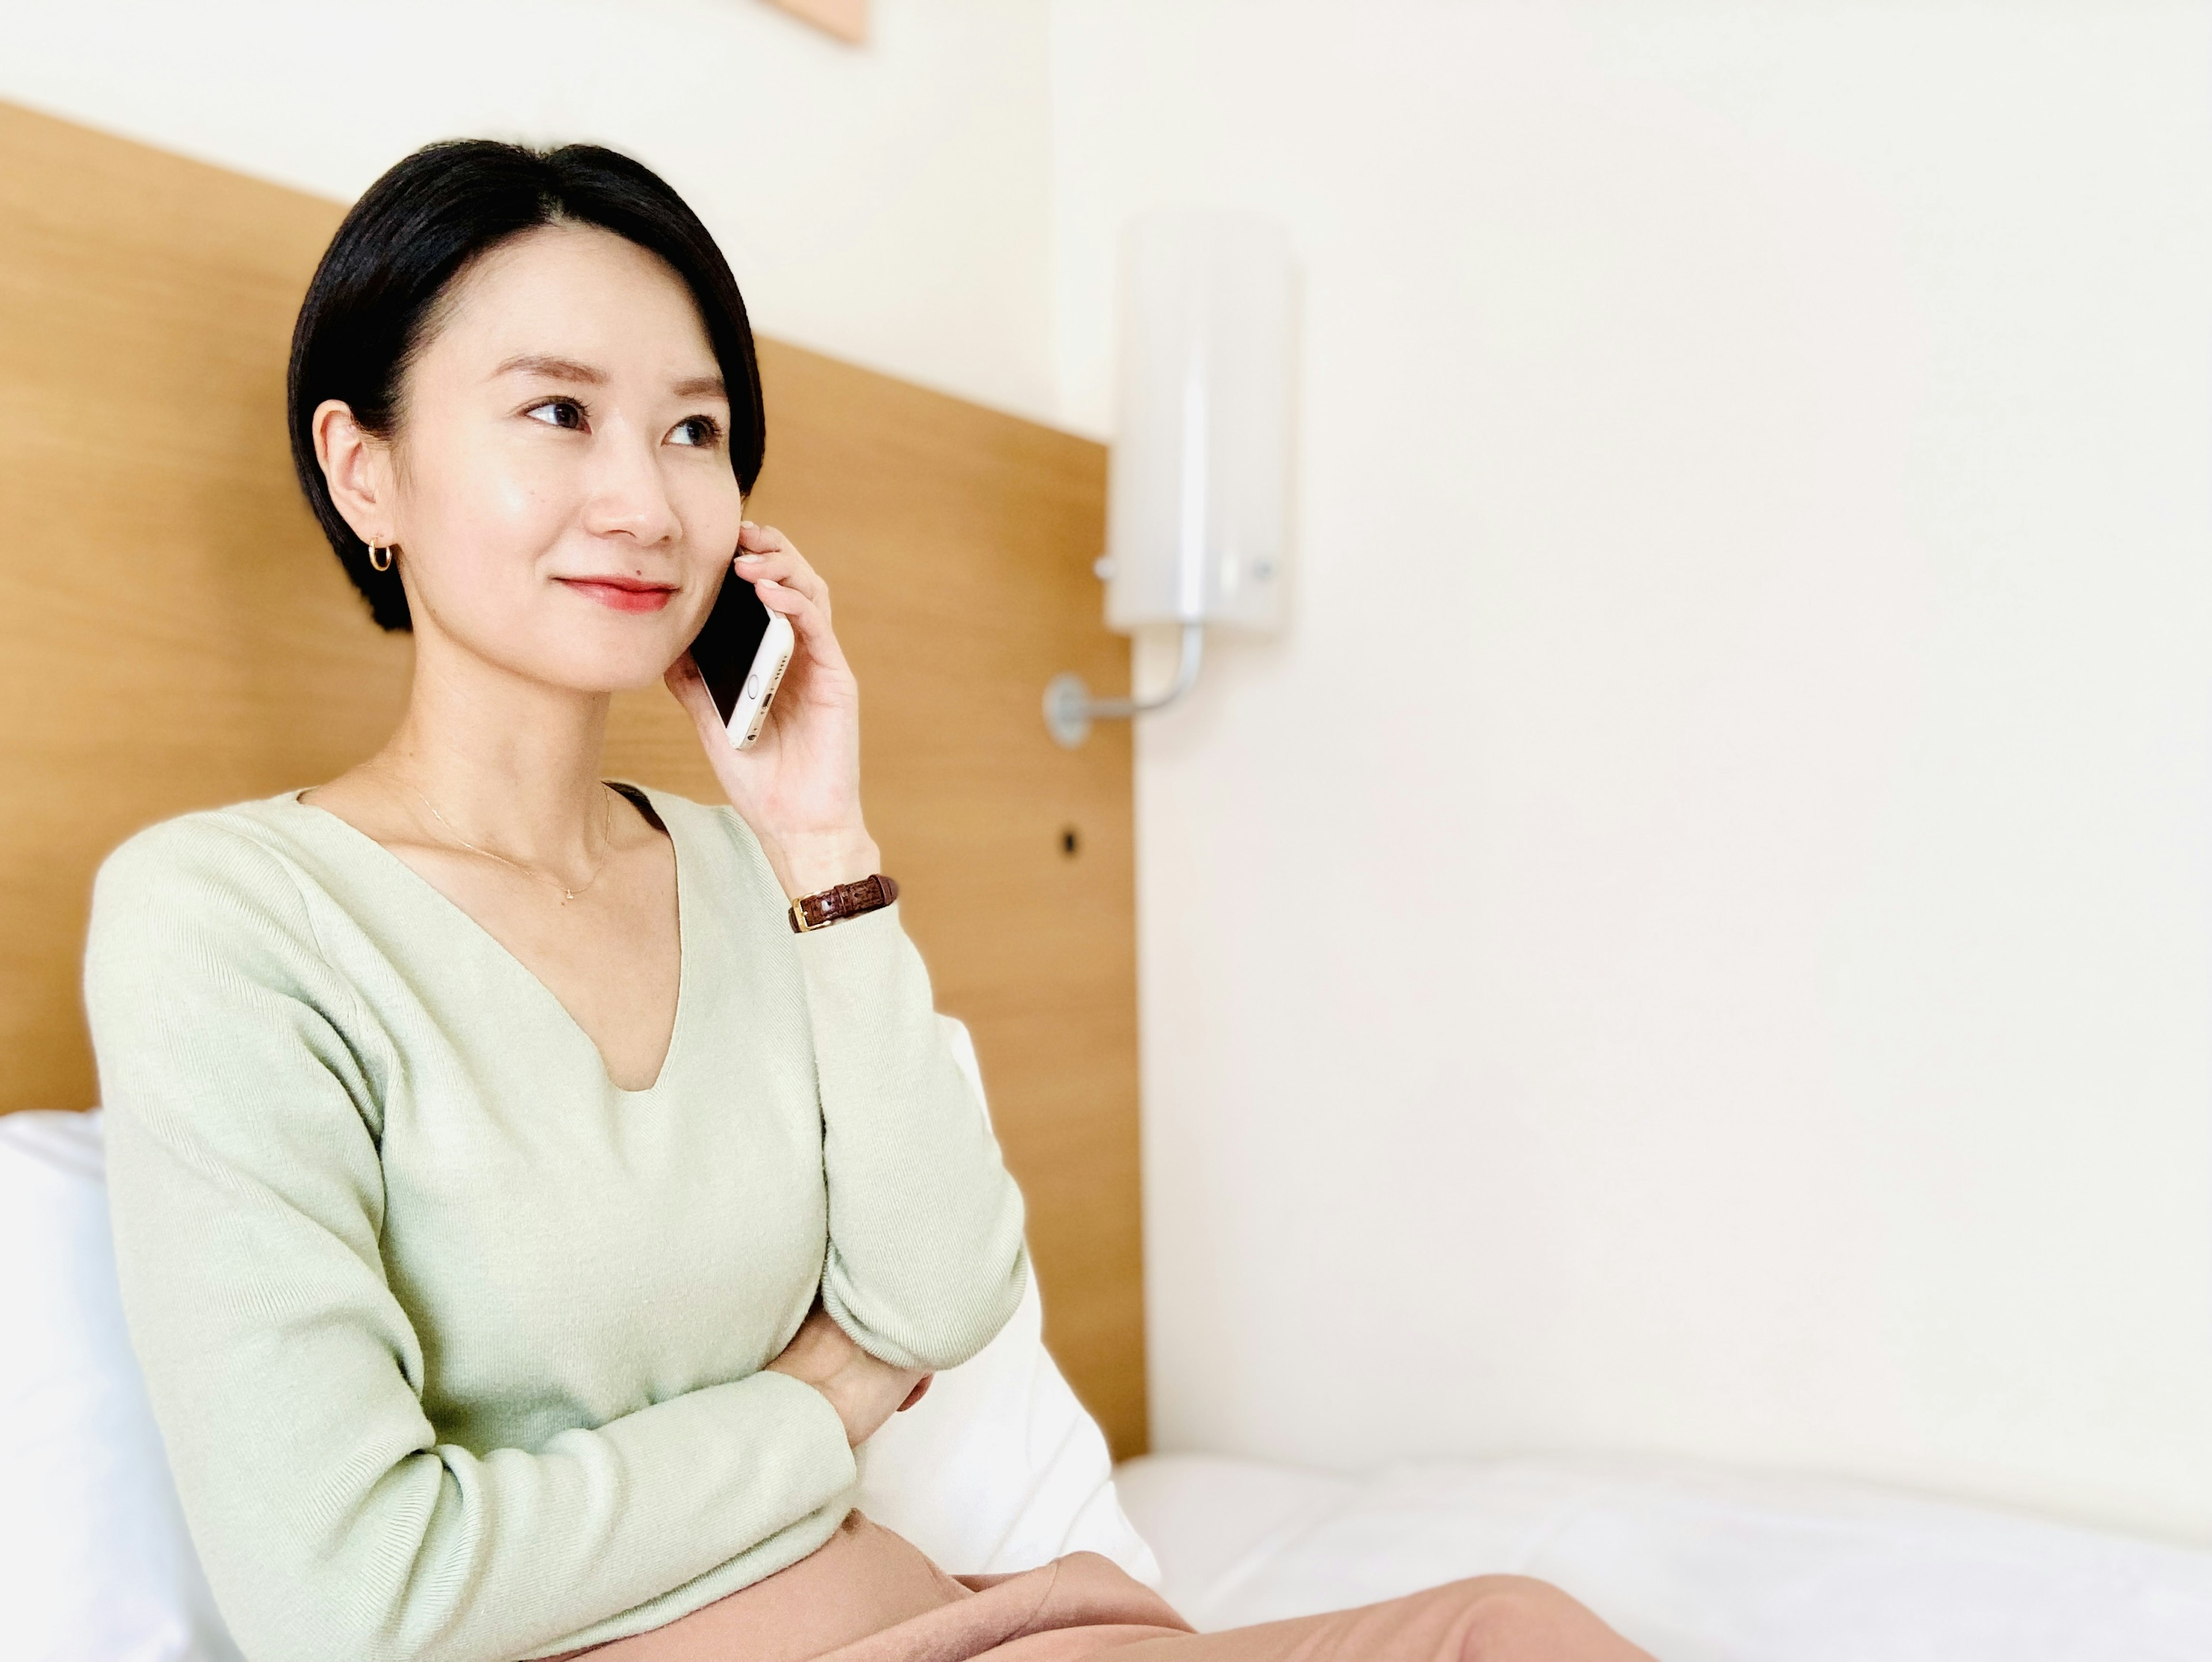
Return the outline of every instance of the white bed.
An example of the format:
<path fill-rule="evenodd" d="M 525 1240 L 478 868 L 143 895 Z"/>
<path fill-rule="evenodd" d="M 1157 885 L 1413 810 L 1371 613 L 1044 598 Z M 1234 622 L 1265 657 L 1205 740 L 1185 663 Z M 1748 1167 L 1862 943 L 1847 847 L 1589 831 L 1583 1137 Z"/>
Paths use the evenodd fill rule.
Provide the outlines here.
<path fill-rule="evenodd" d="M 1361 1604 L 1478 1573 L 1523 1573 L 1561 1585 L 1665 1662 L 2212 1662 L 2212 1555 L 1846 1484 L 1747 1476 L 1675 1463 L 1600 1458 L 1407 1462 L 1360 1480 L 1204 1455 L 1162 1455 L 1127 1462 L 1115 1472 L 1122 1507 L 1159 1557 L 1164 1595 L 1195 1624 L 1207 1630 Z"/>

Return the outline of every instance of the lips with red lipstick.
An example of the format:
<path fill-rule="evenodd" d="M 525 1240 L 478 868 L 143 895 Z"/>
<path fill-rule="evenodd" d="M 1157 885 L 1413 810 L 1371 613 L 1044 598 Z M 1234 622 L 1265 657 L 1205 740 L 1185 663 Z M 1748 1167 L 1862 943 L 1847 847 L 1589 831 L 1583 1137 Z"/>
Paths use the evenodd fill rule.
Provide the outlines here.
<path fill-rule="evenodd" d="M 644 612 L 659 610 L 676 591 L 676 585 L 617 574 L 585 576 L 563 576 L 556 579 L 565 586 L 617 612 Z"/>

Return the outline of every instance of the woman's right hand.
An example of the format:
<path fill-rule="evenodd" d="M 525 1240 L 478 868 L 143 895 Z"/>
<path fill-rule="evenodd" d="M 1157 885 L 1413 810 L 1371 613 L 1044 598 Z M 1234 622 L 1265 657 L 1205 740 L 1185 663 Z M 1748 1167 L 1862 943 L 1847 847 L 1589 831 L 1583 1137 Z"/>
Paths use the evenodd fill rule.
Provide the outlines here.
<path fill-rule="evenodd" d="M 826 1312 L 817 1301 L 791 1340 L 765 1367 L 799 1379 L 821 1392 L 840 1415 L 850 1446 L 858 1447 L 896 1412 L 918 1400 L 932 1376 L 924 1372 L 899 1369 L 864 1352 Z"/>

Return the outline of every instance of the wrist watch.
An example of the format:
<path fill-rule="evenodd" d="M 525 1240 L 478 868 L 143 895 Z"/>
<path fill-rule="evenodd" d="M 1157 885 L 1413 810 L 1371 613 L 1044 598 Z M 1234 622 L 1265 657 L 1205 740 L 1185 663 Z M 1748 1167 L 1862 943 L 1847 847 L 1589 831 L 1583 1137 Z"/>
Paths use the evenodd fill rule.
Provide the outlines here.
<path fill-rule="evenodd" d="M 791 901 L 788 914 L 793 932 L 809 932 L 890 904 L 899 895 L 899 885 L 887 874 L 875 874 L 854 882 L 843 884 Z"/>

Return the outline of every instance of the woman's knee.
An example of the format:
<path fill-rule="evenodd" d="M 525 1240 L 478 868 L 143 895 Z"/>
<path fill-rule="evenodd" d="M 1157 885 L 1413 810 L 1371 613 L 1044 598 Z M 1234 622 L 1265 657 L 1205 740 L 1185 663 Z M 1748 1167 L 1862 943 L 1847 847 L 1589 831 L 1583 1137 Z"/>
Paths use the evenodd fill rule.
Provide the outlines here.
<path fill-rule="evenodd" d="M 1531 1577 L 1500 1574 L 1476 1577 L 1449 1586 L 1463 1604 L 1458 1629 L 1461 1662 L 1634 1662 L 1648 1654 L 1628 1642 L 1585 1606 L 1556 1586 Z"/>

